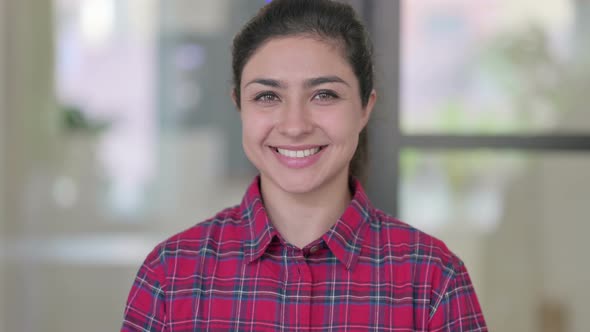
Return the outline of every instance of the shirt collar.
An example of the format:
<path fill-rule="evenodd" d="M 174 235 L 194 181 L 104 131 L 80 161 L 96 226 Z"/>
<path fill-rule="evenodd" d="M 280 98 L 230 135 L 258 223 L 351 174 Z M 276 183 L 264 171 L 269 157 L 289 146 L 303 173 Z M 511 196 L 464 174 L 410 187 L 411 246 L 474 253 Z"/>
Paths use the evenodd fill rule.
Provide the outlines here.
<path fill-rule="evenodd" d="M 352 199 L 343 214 L 332 228 L 321 237 L 340 262 L 349 270 L 354 268 L 359 256 L 365 235 L 370 225 L 370 220 L 373 209 L 359 181 L 351 177 L 350 184 L 353 195 Z M 248 188 L 240 206 L 243 220 L 247 222 L 247 232 L 244 251 L 246 260 L 249 263 L 261 257 L 273 239 L 278 233 L 270 221 L 263 203 L 260 188 L 260 179 L 258 175 Z"/>
<path fill-rule="evenodd" d="M 246 232 L 247 232 L 244 251 L 246 260 L 249 263 L 257 259 L 262 255 L 277 233 L 276 229 L 271 224 L 262 200 L 262 196 L 260 192 L 260 178 L 258 175 L 248 188 L 245 194 L 240 207 L 242 215 L 242 219 L 247 222 Z"/>
<path fill-rule="evenodd" d="M 353 195 L 352 199 L 348 206 L 342 215 L 331 229 L 323 235 L 323 239 L 333 253 L 341 263 L 345 265 L 348 270 L 354 269 L 358 260 L 364 239 L 370 225 L 370 221 L 373 210 L 372 206 L 362 187 L 361 183 L 356 178 L 351 178 L 350 184 Z"/>

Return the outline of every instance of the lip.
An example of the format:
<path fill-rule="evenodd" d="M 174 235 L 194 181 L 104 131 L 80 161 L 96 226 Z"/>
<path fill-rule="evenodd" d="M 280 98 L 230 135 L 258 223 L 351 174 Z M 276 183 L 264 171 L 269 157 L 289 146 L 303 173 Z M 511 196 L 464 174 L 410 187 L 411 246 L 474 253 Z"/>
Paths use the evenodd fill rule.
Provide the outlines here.
<path fill-rule="evenodd" d="M 289 168 L 295 169 L 299 169 L 309 167 L 315 164 L 321 157 L 328 146 L 329 145 L 301 145 L 295 146 L 281 145 L 276 146 L 268 146 L 272 152 L 277 158 L 280 163 L 285 166 Z M 305 157 L 300 158 L 296 158 L 285 156 L 281 154 L 276 150 L 277 148 L 290 150 L 294 151 L 298 151 L 316 148 L 320 147 L 320 151 L 313 155 Z"/>

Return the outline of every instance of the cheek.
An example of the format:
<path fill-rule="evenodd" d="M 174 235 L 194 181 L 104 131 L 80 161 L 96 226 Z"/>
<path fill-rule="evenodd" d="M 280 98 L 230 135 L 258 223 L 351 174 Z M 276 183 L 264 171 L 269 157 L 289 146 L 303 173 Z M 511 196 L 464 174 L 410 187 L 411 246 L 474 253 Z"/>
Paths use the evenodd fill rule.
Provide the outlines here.
<path fill-rule="evenodd" d="M 255 122 L 247 116 L 242 116 L 242 147 L 245 154 L 252 164 L 253 163 L 257 168 L 259 166 L 257 162 L 257 146 L 259 146 L 259 142 L 256 135 L 257 131 L 256 129 Z"/>
<path fill-rule="evenodd" d="M 256 114 L 242 113 L 241 119 L 242 121 L 242 135 L 243 143 L 251 145 L 261 143 L 266 137 L 272 125 L 269 120 L 265 117 L 261 116 L 256 116 Z"/>
<path fill-rule="evenodd" d="M 362 119 L 358 110 L 352 109 L 345 112 L 334 112 L 328 117 L 322 119 L 324 126 L 330 133 L 333 139 L 344 142 L 355 142 L 358 140 L 358 136 L 363 128 Z"/>

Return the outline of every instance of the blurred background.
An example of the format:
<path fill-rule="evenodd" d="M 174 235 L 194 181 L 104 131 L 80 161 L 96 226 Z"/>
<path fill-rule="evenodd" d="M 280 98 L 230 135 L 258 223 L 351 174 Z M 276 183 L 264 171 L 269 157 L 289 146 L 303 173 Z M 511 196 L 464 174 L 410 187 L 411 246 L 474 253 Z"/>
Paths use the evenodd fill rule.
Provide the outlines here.
<path fill-rule="evenodd" d="M 239 118 L 230 100 L 230 45 L 233 34 L 267 1 L 261 0 L 0 0 L 0 331 L 19 332 L 115 331 L 120 328 L 125 301 L 136 271 L 148 252 L 160 241 L 208 217 L 224 207 L 238 203 L 255 172 L 242 153 Z M 368 191 L 375 205 L 440 238 L 465 261 L 469 269 L 491 331 L 587 331 L 590 324 L 590 260 L 586 257 L 590 220 L 590 112 L 587 107 L 590 90 L 590 1 L 580 0 L 423 0 L 417 1 L 349 0 L 369 27 L 376 49 L 379 102 L 371 127 L 371 169 Z"/>

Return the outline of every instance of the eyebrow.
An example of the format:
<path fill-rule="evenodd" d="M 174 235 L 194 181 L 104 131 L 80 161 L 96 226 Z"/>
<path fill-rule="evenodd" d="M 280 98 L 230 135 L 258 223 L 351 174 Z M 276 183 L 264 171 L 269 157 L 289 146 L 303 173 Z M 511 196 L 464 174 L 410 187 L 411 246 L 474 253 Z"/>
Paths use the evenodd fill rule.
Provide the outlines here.
<path fill-rule="evenodd" d="M 322 76 L 320 77 L 312 78 L 305 81 L 304 86 L 307 88 L 315 87 L 316 86 L 327 83 L 340 83 L 349 86 L 349 84 L 341 78 L 337 76 Z"/>
<path fill-rule="evenodd" d="M 305 88 L 311 88 L 322 84 L 329 83 L 340 83 L 345 85 L 350 86 L 346 81 L 341 78 L 337 76 L 322 76 L 318 77 L 312 78 L 305 80 L 304 85 Z M 285 88 L 286 84 L 282 81 L 273 79 L 263 78 L 258 78 L 250 81 L 243 87 L 246 87 L 251 84 L 259 84 L 275 88 Z"/>
<path fill-rule="evenodd" d="M 279 80 L 262 78 L 258 78 L 253 80 L 252 80 L 245 85 L 244 87 L 246 87 L 251 84 L 255 83 L 267 86 L 277 88 L 284 88 L 285 84 Z"/>

